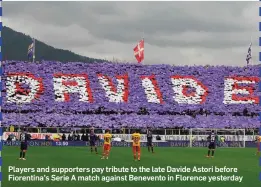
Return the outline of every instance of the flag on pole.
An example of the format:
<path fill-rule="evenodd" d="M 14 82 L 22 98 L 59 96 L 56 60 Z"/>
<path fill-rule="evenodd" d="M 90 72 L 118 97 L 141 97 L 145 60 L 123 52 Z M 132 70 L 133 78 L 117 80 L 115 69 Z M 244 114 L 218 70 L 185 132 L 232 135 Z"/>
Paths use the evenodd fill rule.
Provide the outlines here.
<path fill-rule="evenodd" d="M 250 43 L 250 45 L 248 49 L 248 52 L 246 58 L 247 65 L 249 65 L 249 63 L 252 58 L 252 51 L 251 46 L 252 48 L 252 43 Z"/>
<path fill-rule="evenodd" d="M 138 62 L 139 63 L 141 63 L 144 59 L 144 40 L 142 39 L 133 50 L 134 50 L 134 55 Z"/>
<path fill-rule="evenodd" d="M 34 62 L 35 54 L 35 39 L 32 39 L 32 43 L 29 45 L 28 50 L 28 54 L 27 52 L 28 59 L 32 59 L 32 57 Z"/>

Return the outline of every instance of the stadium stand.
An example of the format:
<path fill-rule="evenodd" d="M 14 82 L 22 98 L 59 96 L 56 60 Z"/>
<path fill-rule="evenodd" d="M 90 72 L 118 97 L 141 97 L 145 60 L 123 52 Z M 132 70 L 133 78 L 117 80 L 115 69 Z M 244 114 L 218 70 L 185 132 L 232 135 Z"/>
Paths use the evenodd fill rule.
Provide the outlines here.
<path fill-rule="evenodd" d="M 108 63 L 90 64 L 78 62 L 70 62 L 66 63 L 45 61 L 37 63 L 7 61 L 4 70 L 4 88 L 2 93 L 4 97 L 2 109 L 4 119 L 2 125 L 7 126 L 14 125 L 42 127 L 79 127 L 120 128 L 124 127 L 143 128 L 147 127 L 162 128 L 237 128 L 257 128 L 260 124 L 257 116 L 259 111 L 258 83 L 259 70 L 258 66 L 238 67 L 216 66 L 186 66 L 123 64 L 112 64 Z"/>

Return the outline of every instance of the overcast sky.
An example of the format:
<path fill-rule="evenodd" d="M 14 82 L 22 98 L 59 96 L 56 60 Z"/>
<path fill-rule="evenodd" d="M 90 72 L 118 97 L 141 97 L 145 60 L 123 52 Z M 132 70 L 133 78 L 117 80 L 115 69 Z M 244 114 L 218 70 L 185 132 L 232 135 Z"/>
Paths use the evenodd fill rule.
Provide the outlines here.
<path fill-rule="evenodd" d="M 190 65 L 194 64 L 201 65 L 209 64 L 212 65 L 222 64 L 227 65 L 244 65 L 248 47 L 252 37 L 253 46 L 252 50 L 253 54 L 253 63 L 258 65 L 258 54 L 259 50 L 258 43 L 259 31 L 258 33 L 259 12 L 259 2 L 3 2 L 3 24 L 13 29 L 29 35 L 50 45 L 58 48 L 67 49 L 79 54 L 95 58 L 105 58 L 109 60 L 115 58 L 126 61 L 135 62 L 133 53 L 133 49 L 138 41 L 143 37 L 145 38 L 145 64 L 157 64 L 162 63 L 179 65 L 183 64 Z"/>

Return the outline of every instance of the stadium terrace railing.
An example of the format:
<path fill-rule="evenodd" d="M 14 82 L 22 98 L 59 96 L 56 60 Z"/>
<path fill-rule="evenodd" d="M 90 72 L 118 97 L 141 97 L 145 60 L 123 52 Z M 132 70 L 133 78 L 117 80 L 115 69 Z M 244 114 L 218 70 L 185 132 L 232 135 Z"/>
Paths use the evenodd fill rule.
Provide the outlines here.
<path fill-rule="evenodd" d="M 176 142 L 177 146 L 181 143 L 188 142 L 185 144 L 189 147 L 205 147 L 207 144 L 207 138 L 211 131 L 215 130 L 214 131 L 218 136 L 219 141 L 217 141 L 218 145 L 222 147 L 238 147 L 242 148 L 246 147 L 246 143 L 251 143 L 253 144 L 256 140 L 256 129 L 248 130 L 248 136 L 245 129 L 202 129 L 191 128 L 193 129 L 153 129 L 153 138 L 157 143 L 157 141 L 170 142 Z M 72 138 L 73 137 L 77 137 L 77 140 L 81 140 L 83 133 L 89 133 L 91 128 L 79 129 L 81 128 L 35 128 L 27 127 L 26 131 L 30 133 L 32 140 L 46 140 L 46 136 L 48 139 L 54 140 L 58 138 L 60 142 L 63 133 L 68 139 L 70 134 Z M 131 142 L 131 135 L 134 131 L 134 129 L 129 128 L 127 129 L 111 129 L 114 136 L 114 138 L 118 138 L 122 141 Z M 4 140 L 7 140 L 7 138 L 12 136 L 18 137 L 20 131 L 19 127 L 12 127 L 8 128 L 5 128 L 4 136 Z M 140 129 L 141 133 L 141 141 L 146 143 L 147 139 L 146 133 L 147 129 Z M 95 133 L 99 136 L 100 139 L 103 139 L 104 129 L 94 129 Z M 168 131 L 174 134 L 167 134 Z M 75 134 L 76 136 L 72 135 Z"/>
<path fill-rule="evenodd" d="M 254 136 L 258 135 L 259 131 L 257 128 L 253 129 L 213 129 L 199 128 L 183 129 L 184 128 L 177 129 L 167 129 L 157 128 L 153 129 L 150 129 L 154 135 L 205 135 L 209 133 L 209 132 L 213 130 L 219 135 L 236 135 L 240 133 L 244 132 L 245 135 Z M 100 133 L 104 133 L 105 129 L 99 128 L 79 128 L 71 127 L 73 128 L 53 127 L 24 127 L 27 132 L 32 133 L 73 133 L 71 132 L 80 133 L 90 133 L 90 129 L 94 129 L 94 132 L 98 134 Z M 132 128 L 128 128 L 114 129 L 110 128 L 112 134 L 132 134 L 136 129 Z M 4 132 L 19 132 L 22 127 L 15 126 L 12 126 L 8 127 L 3 127 Z M 145 134 L 147 133 L 147 129 L 137 129 L 139 130 L 141 134 Z"/>

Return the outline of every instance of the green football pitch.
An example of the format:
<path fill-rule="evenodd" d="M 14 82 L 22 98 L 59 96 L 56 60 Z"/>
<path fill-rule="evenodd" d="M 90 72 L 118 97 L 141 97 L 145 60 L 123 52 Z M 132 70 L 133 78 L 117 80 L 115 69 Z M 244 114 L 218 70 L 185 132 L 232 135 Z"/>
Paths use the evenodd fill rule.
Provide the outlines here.
<path fill-rule="evenodd" d="M 108 187 L 131 187 L 136 186 L 147 187 L 159 187 L 160 185 L 164 185 L 164 187 L 172 187 L 173 185 L 179 187 L 251 187 L 260 186 L 259 175 L 260 170 L 258 157 L 254 155 L 256 149 L 248 148 L 221 148 L 216 150 L 215 158 L 205 158 L 206 148 L 155 148 L 155 154 L 149 153 L 145 147 L 142 150 L 141 162 L 134 162 L 131 148 L 123 147 L 119 148 L 113 147 L 111 153 L 109 160 L 101 160 L 101 155 L 92 154 L 88 147 L 32 147 L 28 150 L 27 159 L 26 161 L 18 160 L 19 148 L 17 147 L 4 147 L 2 152 L 3 162 L 2 172 L 3 174 L 3 179 L 2 186 L 5 187 L 85 187 L 89 185 L 93 187 L 104 187 L 105 185 Z M 209 167 L 214 166 L 223 167 L 238 168 L 238 173 L 234 173 L 222 174 L 224 175 L 234 175 L 243 176 L 243 180 L 241 183 L 237 182 L 182 182 L 178 181 L 152 182 L 97 182 L 81 182 L 77 181 L 63 182 L 55 182 L 51 181 L 47 182 L 16 182 L 8 181 L 8 175 L 13 174 L 12 172 L 8 172 L 8 166 L 13 166 L 21 168 L 44 168 L 48 167 L 63 168 L 73 168 L 77 167 L 86 168 L 98 168 L 115 166 L 116 167 L 137 167 L 141 166 L 148 167 L 164 167 L 169 166 L 176 167 L 185 166 L 189 167 L 198 166 Z M 128 173 L 128 174 L 143 176 L 162 175 L 166 176 L 171 174 L 169 173 Z M 216 176 L 221 175 L 221 173 L 180 173 L 183 175 L 193 175 Z M 24 176 L 33 174 L 38 175 L 53 175 L 53 173 L 27 173 L 21 175 Z M 126 175 L 126 173 L 108 173 L 104 175 Z M 82 173 L 68 173 L 67 176 L 76 175 L 85 175 Z M 16 172 L 15 176 L 20 176 Z M 99 148 L 99 152 L 101 152 L 101 148 Z"/>

